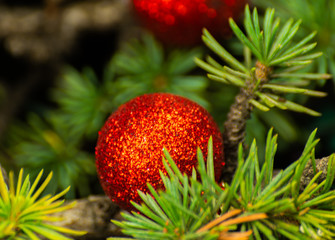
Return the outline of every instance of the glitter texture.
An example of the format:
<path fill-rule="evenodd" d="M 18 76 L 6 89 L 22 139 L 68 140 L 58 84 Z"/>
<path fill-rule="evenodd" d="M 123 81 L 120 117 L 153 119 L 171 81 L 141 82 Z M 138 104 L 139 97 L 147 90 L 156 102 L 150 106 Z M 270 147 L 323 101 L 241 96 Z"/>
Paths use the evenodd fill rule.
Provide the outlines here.
<path fill-rule="evenodd" d="M 169 45 L 187 46 L 201 43 L 201 33 L 203 28 L 207 28 L 215 37 L 226 37 L 231 35 L 228 19 L 231 17 L 237 19 L 242 13 L 247 0 L 133 0 L 133 5 L 136 12 L 146 28 L 153 32 L 159 40 Z"/>
<path fill-rule="evenodd" d="M 162 161 L 163 147 L 167 149 L 181 171 L 191 176 L 193 166 L 195 168 L 197 164 L 196 150 L 198 145 L 203 152 L 206 160 L 208 137 L 213 136 L 214 164 L 216 177 L 218 181 L 224 164 L 223 157 L 223 143 L 221 134 L 216 124 L 208 112 L 196 103 L 182 97 L 166 93 L 157 93 L 139 96 L 119 107 L 119 109 L 110 116 L 100 131 L 96 149 L 96 165 L 101 184 L 106 194 L 117 204 L 122 208 L 129 210 L 133 209 L 130 201 L 141 202 L 137 190 L 148 192 L 147 185 L 148 181 L 156 189 L 162 188 L 163 184 L 159 174 L 160 169 L 166 174 Z"/>

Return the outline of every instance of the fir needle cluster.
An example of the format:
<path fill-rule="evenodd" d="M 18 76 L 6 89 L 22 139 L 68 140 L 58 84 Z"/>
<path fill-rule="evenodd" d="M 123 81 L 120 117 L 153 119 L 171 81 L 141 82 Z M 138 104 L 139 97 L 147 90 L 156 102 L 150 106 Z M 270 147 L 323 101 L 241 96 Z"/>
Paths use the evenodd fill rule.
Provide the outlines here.
<path fill-rule="evenodd" d="M 259 7 L 266 8 L 270 6 L 276 9 L 277 15 L 284 19 L 288 19 L 293 18 L 302 20 L 301 27 L 301 35 L 313 31 L 318 31 L 315 37 L 318 43 L 317 49 L 325 53 L 313 63 L 313 67 L 317 69 L 318 72 L 335 74 L 335 61 L 334 42 L 333 40 L 335 36 L 335 18 L 334 14 L 335 6 L 335 1 L 331 0 L 319 0 L 317 1 L 301 0 L 292 1 L 288 0 L 270 0 L 268 1 L 256 0 L 251 1 Z"/>
<path fill-rule="evenodd" d="M 329 159 L 327 178 L 321 182 L 317 182 L 321 172 L 315 172 L 315 176 L 303 191 L 299 190 L 300 180 L 303 171 L 308 161 L 315 162 L 315 147 L 320 140 L 315 139 L 316 131 L 311 134 L 299 159 L 275 176 L 273 174 L 273 167 L 274 159 L 277 148 L 277 136 L 272 134 L 272 128 L 268 134 L 266 145 L 264 164 L 260 165 L 256 140 L 251 146 L 247 157 L 244 156 L 242 145 L 240 143 L 238 159 L 238 167 L 231 184 L 225 184 L 224 188 L 214 181 L 213 166 L 212 143 L 209 139 L 207 165 L 205 165 L 202 153 L 198 149 L 198 168 L 190 178 L 181 173 L 174 162 L 166 151 L 163 160 L 168 176 L 161 174 L 166 190 L 154 190 L 149 184 L 150 194 L 139 193 L 143 201 L 141 205 L 133 203 L 138 212 L 122 213 L 125 220 L 121 222 L 113 221 L 116 225 L 121 226 L 123 232 L 138 239 L 220 239 L 224 240 L 233 239 L 254 239 L 261 240 L 266 239 L 275 240 L 284 237 L 288 239 L 333 239 L 335 235 L 335 204 L 335 191 L 331 189 L 334 180 L 335 154 L 331 155 Z"/>
<path fill-rule="evenodd" d="M 203 39 L 204 43 L 221 58 L 228 64 L 224 67 L 209 55 L 205 61 L 196 58 L 196 63 L 202 68 L 208 72 L 208 78 L 225 83 L 234 85 L 244 90 L 245 94 L 249 96 L 248 101 L 252 107 L 256 107 L 263 111 L 267 111 L 274 107 L 286 110 L 290 110 L 309 114 L 315 116 L 319 116 L 319 113 L 287 99 L 282 96 L 282 94 L 292 93 L 318 97 L 325 97 L 326 93 L 305 88 L 299 87 L 302 85 L 307 85 L 310 81 L 330 78 L 330 75 L 321 73 L 313 73 L 299 72 L 314 60 L 323 54 L 320 52 L 311 52 L 315 47 L 317 43 L 309 43 L 317 32 L 312 32 L 297 43 L 292 41 L 298 31 L 301 21 L 295 22 L 291 19 L 286 22 L 284 26 L 280 27 L 280 19 L 274 17 L 275 9 L 267 9 L 265 13 L 263 24 L 263 29 L 261 29 L 258 13 L 255 7 L 252 13 L 246 5 L 244 26 L 246 34 L 238 27 L 234 20 L 230 19 L 230 25 L 237 38 L 245 45 L 245 62 L 241 63 L 220 45 L 207 30 L 204 30 Z M 256 58 L 252 60 L 252 55 Z"/>
<path fill-rule="evenodd" d="M 321 56 L 322 52 L 312 52 L 317 43 L 310 43 L 316 33 L 312 32 L 297 42 L 293 40 L 299 29 L 301 21 L 295 22 L 291 19 L 285 22 L 283 26 L 280 25 L 280 18 L 276 18 L 274 9 L 266 9 L 262 27 L 256 7 L 251 14 L 248 4 L 245 8 L 244 33 L 233 19 L 229 20 L 232 30 L 244 47 L 244 62 L 239 61 L 214 39 L 208 31 L 204 29 L 203 42 L 228 65 L 222 65 L 216 60 L 209 56 L 204 60 L 196 58 L 196 64 L 208 72 L 207 76 L 213 80 L 238 87 L 240 91 L 236 96 L 225 121 L 223 135 L 226 155 L 227 168 L 224 175 L 232 175 L 236 167 L 238 144 L 244 141 L 246 130 L 246 121 L 250 116 L 254 108 L 264 111 L 268 111 L 274 108 L 308 114 L 312 116 L 320 116 L 321 114 L 290 99 L 289 94 L 319 97 L 325 97 L 326 93 L 314 90 L 307 87 L 311 82 L 330 78 L 330 74 L 306 72 L 306 68 L 317 58 Z"/>
<path fill-rule="evenodd" d="M 40 196 L 50 182 L 53 174 L 51 172 L 41 184 L 40 182 L 43 172 L 42 170 L 31 185 L 28 175 L 23 178 L 23 171 L 21 168 L 15 188 L 13 171 L 9 173 L 9 186 L 6 185 L 1 170 L 0 173 L 0 239 L 17 240 L 22 240 L 27 239 L 38 240 L 42 238 L 54 240 L 70 240 L 70 238 L 65 235 L 75 235 L 79 236 L 85 234 L 85 232 L 67 229 L 67 228 L 55 226 L 49 223 L 62 220 L 56 217 L 49 216 L 49 214 L 64 211 L 73 207 L 76 202 L 62 206 L 65 200 L 58 200 L 69 191 L 69 187 L 54 196 L 50 195 Z"/>

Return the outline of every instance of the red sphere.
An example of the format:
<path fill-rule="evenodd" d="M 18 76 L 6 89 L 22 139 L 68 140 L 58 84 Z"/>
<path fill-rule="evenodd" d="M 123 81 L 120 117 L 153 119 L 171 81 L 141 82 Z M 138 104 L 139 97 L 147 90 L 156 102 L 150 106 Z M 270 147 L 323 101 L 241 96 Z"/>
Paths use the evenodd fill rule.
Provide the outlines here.
<path fill-rule="evenodd" d="M 164 187 L 158 171 L 160 170 L 167 174 L 162 163 L 163 147 L 167 149 L 181 171 L 190 176 L 192 172 L 192 168 L 197 166 L 196 150 L 198 145 L 203 152 L 205 160 L 207 155 L 207 146 L 210 135 L 213 139 L 214 163 L 216 179 L 219 180 L 223 165 L 223 141 L 218 127 L 208 112 L 196 103 L 182 97 L 166 93 L 156 93 L 141 96 L 133 99 L 122 106 L 110 116 L 100 131 L 96 149 L 96 164 L 100 182 L 106 194 L 119 206 L 127 210 L 132 210 L 131 200 L 138 203 L 142 202 L 136 190 L 148 192 L 147 183 L 151 184 L 156 190 Z"/>
<path fill-rule="evenodd" d="M 243 11 L 244 7 L 248 0 L 133 0 L 133 5 L 136 12 L 146 28 L 153 32 L 159 40 L 169 45 L 188 46 L 198 44 L 201 42 L 202 29 L 206 28 L 216 37 L 226 37 L 231 35 L 228 19 L 231 17 L 237 19 Z"/>

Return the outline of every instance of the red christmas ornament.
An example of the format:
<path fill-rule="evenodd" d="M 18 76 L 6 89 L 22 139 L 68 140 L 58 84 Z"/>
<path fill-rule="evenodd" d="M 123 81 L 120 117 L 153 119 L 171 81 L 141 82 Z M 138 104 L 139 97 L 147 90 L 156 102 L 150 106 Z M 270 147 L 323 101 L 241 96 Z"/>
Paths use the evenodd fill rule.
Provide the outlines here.
<path fill-rule="evenodd" d="M 134 9 L 146 28 L 153 32 L 159 40 L 169 45 L 187 46 L 201 43 L 202 28 L 206 28 L 216 37 L 226 37 L 231 35 L 228 19 L 231 17 L 237 19 L 243 11 L 244 7 L 248 0 L 133 0 Z"/>
<path fill-rule="evenodd" d="M 159 170 L 166 172 L 162 163 L 163 147 L 167 149 L 181 171 L 191 176 L 192 168 L 197 166 L 196 148 L 200 147 L 206 158 L 209 136 L 213 137 L 214 163 L 216 179 L 219 180 L 223 164 L 223 143 L 221 134 L 216 124 L 208 112 L 196 103 L 182 97 L 166 93 L 156 93 L 141 96 L 133 99 L 122 106 L 110 116 L 100 131 L 96 149 L 96 165 L 101 184 L 106 194 L 117 204 L 121 207 L 128 210 L 134 209 L 129 201 L 142 202 L 136 190 L 147 192 L 147 182 L 151 183 L 155 189 L 163 188 L 163 184 L 159 174 Z"/>

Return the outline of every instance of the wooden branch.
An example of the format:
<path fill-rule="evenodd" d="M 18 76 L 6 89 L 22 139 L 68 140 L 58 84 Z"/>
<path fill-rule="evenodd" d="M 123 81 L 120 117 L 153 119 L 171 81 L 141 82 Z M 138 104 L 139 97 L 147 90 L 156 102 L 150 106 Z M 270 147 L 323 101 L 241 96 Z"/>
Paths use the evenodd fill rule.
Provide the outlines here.
<path fill-rule="evenodd" d="M 318 183 L 320 183 L 326 179 L 328 170 L 328 165 L 330 156 L 326 157 L 324 157 L 320 159 L 316 159 L 316 172 L 320 172 L 321 171 L 322 173 L 319 178 L 317 182 Z M 315 175 L 311 160 L 309 161 L 306 166 L 303 172 L 303 174 L 300 182 L 301 190 L 305 189 L 305 188 L 309 183 Z M 332 169 L 332 171 L 335 171 L 335 169 Z"/>
<path fill-rule="evenodd" d="M 253 107 L 249 100 L 258 98 L 257 97 L 254 92 L 256 81 L 255 79 L 251 80 L 248 80 L 246 84 L 247 88 L 241 88 L 239 94 L 235 98 L 235 102 L 231 105 L 230 110 L 227 116 L 227 119 L 224 124 L 223 138 L 224 144 L 224 148 L 225 160 L 226 164 L 223 170 L 222 175 L 222 180 L 229 183 L 231 182 L 237 166 L 238 150 L 239 144 L 243 143 L 245 138 L 246 130 L 246 124 L 250 117 Z M 255 78 L 259 80 L 261 85 L 269 81 L 268 77 L 270 72 L 271 72 L 271 68 L 268 68 L 259 62 L 257 62 L 255 66 Z"/>
<path fill-rule="evenodd" d="M 51 215 L 57 217 L 61 217 L 64 221 L 55 222 L 51 223 L 54 225 L 87 232 L 87 234 L 83 236 L 74 238 L 84 240 L 91 239 L 105 239 L 112 236 L 123 236 L 119 227 L 111 223 L 111 219 L 121 220 L 120 209 L 106 196 L 89 196 L 88 198 L 80 199 L 76 200 L 76 205 L 71 209 L 61 212 L 53 214 Z M 68 201 L 69 203 L 73 201 Z"/>

